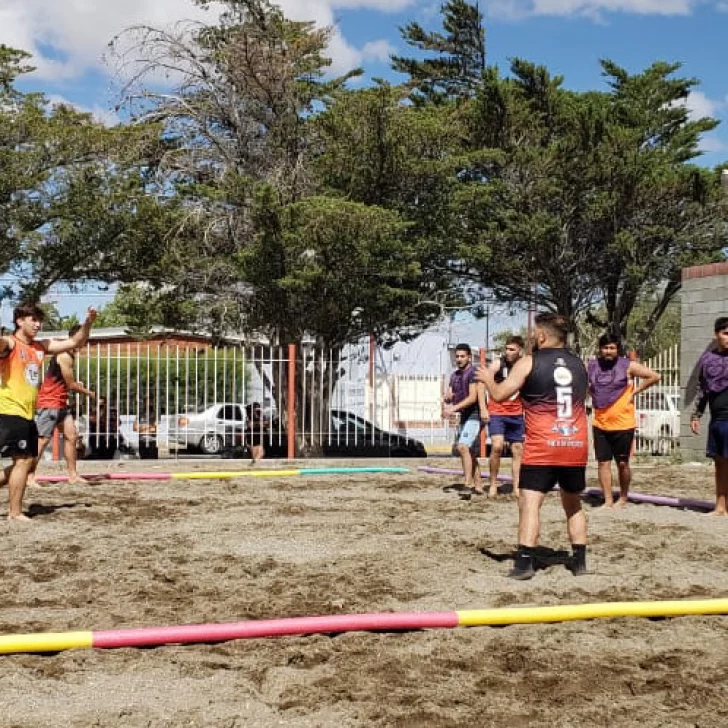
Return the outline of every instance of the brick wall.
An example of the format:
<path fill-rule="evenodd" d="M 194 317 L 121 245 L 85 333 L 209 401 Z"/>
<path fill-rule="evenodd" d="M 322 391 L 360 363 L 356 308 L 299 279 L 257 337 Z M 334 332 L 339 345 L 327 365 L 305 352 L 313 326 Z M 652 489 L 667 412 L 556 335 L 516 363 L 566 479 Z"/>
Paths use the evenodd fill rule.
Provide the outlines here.
<path fill-rule="evenodd" d="M 705 446 L 708 417 L 707 412 L 701 422 L 701 436 L 694 436 L 690 430 L 689 423 L 690 414 L 694 406 L 697 388 L 697 374 L 695 369 L 698 358 L 714 341 L 713 322 L 719 316 L 728 314 L 728 263 L 717 263 L 683 269 L 681 299 L 681 344 L 680 369 L 683 400 L 681 415 L 680 447 L 684 460 L 705 461 Z"/>

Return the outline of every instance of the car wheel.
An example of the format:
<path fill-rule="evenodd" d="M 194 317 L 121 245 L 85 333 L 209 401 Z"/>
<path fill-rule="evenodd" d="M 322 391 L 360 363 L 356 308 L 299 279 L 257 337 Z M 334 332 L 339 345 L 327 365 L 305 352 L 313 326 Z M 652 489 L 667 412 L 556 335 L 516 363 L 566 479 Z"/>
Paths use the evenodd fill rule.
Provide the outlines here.
<path fill-rule="evenodd" d="M 199 447 L 203 454 L 212 455 L 216 455 L 222 452 L 224 445 L 222 437 L 215 434 L 210 433 L 205 435 L 204 435 L 200 442 Z"/>

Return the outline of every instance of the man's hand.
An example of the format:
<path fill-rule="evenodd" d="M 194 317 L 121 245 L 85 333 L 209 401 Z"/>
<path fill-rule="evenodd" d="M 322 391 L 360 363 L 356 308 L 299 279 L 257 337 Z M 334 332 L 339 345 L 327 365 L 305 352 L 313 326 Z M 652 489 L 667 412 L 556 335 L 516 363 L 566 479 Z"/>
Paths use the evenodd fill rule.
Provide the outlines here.
<path fill-rule="evenodd" d="M 700 420 L 696 418 L 691 418 L 690 424 L 690 428 L 693 433 L 693 434 L 698 435 L 700 434 Z"/>
<path fill-rule="evenodd" d="M 494 381 L 494 373 L 499 369 L 492 370 L 492 364 L 487 367 L 479 367 L 476 369 L 474 377 L 477 382 L 481 383 L 486 384 Z"/>
<path fill-rule="evenodd" d="M 97 310 L 93 307 L 89 307 L 87 310 L 86 322 L 90 325 L 93 325 L 97 317 Z"/>

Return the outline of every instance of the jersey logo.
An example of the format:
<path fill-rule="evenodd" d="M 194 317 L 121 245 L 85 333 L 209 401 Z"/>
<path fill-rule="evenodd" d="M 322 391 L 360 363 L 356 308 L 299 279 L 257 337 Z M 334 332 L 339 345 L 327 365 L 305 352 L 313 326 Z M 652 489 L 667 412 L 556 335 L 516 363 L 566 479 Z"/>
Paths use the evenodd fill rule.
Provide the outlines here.
<path fill-rule="evenodd" d="M 565 437 L 569 437 L 579 431 L 579 427 L 573 424 L 573 422 L 556 421 L 552 427 L 551 431 L 559 434 Z"/>
<path fill-rule="evenodd" d="M 40 369 L 37 363 L 29 363 L 25 368 L 25 378 L 27 383 L 32 386 L 36 388 L 39 384 L 40 378 Z"/>

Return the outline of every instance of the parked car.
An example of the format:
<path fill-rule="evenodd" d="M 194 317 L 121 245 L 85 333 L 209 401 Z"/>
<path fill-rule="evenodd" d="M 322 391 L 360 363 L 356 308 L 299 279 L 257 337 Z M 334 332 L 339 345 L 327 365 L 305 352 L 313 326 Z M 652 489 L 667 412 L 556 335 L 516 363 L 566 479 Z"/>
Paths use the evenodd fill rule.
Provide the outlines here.
<path fill-rule="evenodd" d="M 336 409 L 331 411 L 328 429 L 320 432 L 323 455 L 327 457 L 428 457 L 424 444 L 420 441 L 399 433 L 387 431 L 375 425 L 369 421 L 351 412 Z M 284 458 L 287 453 L 287 432 L 274 421 L 268 434 L 264 434 L 263 444 L 268 456 Z"/>
<path fill-rule="evenodd" d="M 679 441 L 680 427 L 680 410 L 681 406 L 679 391 L 673 388 L 654 387 L 638 395 L 636 399 L 636 418 L 637 424 L 636 435 L 638 443 L 647 443 L 653 454 L 663 455 L 669 454 Z"/>
<path fill-rule="evenodd" d="M 222 454 L 228 452 L 238 452 L 247 447 L 245 428 L 246 419 L 244 409 L 241 405 L 226 403 L 217 403 L 200 412 L 188 412 L 175 416 L 162 416 L 157 431 L 158 441 L 172 449 L 181 448 L 198 449 L 206 454 Z M 329 457 L 426 457 L 427 453 L 423 443 L 399 433 L 389 432 L 354 414 L 343 410 L 332 410 L 328 428 L 320 433 L 323 446 L 323 455 Z M 264 420 L 262 428 L 262 442 L 268 457 L 285 457 L 287 453 L 287 432 L 278 420 Z"/>
<path fill-rule="evenodd" d="M 200 450 L 203 454 L 218 455 L 231 448 L 242 445 L 244 441 L 243 431 L 246 420 L 244 405 L 224 402 L 213 404 L 202 410 L 190 410 L 177 415 L 161 416 L 157 431 L 158 442 L 166 444 L 170 449 L 184 448 Z"/>

